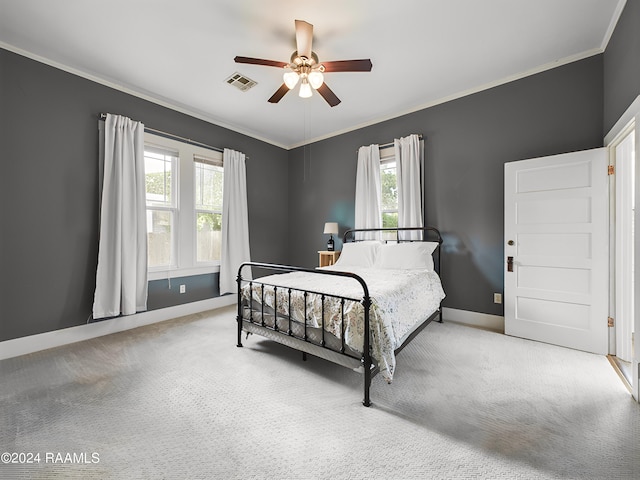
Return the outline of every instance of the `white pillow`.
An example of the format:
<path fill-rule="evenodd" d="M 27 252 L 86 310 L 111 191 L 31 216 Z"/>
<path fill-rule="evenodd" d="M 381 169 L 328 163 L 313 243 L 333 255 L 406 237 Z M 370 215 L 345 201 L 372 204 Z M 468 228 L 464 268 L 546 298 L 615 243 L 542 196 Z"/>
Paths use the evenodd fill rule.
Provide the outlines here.
<path fill-rule="evenodd" d="M 434 271 L 434 264 L 432 254 L 438 246 L 438 242 L 403 242 L 405 243 L 387 244 L 382 245 L 379 251 L 378 259 L 374 267 L 382 269 L 425 269 L 429 271 Z"/>
<path fill-rule="evenodd" d="M 376 262 L 377 255 L 382 243 L 378 241 L 362 241 L 358 242 L 351 242 L 343 243 L 341 254 L 335 264 L 336 266 L 347 267 L 362 267 L 369 268 L 373 267 Z"/>

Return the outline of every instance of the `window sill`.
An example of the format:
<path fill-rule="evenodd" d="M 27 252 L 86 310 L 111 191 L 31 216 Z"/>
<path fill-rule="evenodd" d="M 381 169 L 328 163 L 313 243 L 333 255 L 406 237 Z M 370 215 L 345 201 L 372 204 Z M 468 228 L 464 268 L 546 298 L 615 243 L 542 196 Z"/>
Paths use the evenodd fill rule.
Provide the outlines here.
<path fill-rule="evenodd" d="M 148 281 L 183 277 L 215 273 L 218 273 L 220 269 L 220 265 L 207 265 L 207 266 L 184 268 L 170 268 L 162 270 L 154 270 L 148 272 Z"/>

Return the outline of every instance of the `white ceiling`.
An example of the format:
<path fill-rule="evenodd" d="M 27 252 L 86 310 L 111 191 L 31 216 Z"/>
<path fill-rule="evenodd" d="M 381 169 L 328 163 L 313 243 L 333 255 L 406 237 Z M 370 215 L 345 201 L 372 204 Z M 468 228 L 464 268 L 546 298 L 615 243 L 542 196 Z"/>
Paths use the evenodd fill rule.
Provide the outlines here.
<path fill-rule="evenodd" d="M 285 148 L 290 148 L 400 115 L 603 51 L 626 0 L 351 0 L 232 0 L 0 0 L 0 46 Z M 282 83 L 282 71 L 277 68 L 233 63 L 236 55 L 287 61 L 295 48 L 294 19 L 301 19 L 314 24 L 314 50 L 322 61 L 370 58 L 374 66 L 371 73 L 327 73 L 324 80 L 343 102 L 332 109 L 317 93 L 309 99 L 299 98 L 296 90 L 289 93 L 276 105 L 266 101 Z M 227 77 L 237 71 L 259 83 L 245 93 L 225 83 Z"/>

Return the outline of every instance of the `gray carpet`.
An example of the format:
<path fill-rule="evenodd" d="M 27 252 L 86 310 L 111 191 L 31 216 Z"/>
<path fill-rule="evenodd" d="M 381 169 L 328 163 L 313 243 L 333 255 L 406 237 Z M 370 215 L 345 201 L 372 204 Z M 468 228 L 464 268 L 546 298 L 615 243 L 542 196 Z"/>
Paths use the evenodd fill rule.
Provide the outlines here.
<path fill-rule="evenodd" d="M 391 386 L 378 377 L 372 383 L 372 408 L 362 407 L 361 375 L 316 358 L 303 362 L 299 353 L 252 335 L 241 349 L 235 347 L 234 309 L 226 308 L 0 362 L 0 452 L 40 453 L 40 464 L 0 464 L 0 478 L 229 479 L 343 479 L 352 478 L 391 479 L 595 479 L 640 478 L 640 406 L 633 401 L 606 358 L 449 323 L 429 325 L 399 356 L 397 371 Z"/>

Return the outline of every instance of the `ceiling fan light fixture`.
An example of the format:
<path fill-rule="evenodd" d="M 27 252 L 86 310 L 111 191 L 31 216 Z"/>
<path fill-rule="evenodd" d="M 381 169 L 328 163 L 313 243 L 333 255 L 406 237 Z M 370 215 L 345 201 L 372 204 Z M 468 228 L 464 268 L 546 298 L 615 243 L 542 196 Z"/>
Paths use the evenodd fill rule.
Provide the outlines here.
<path fill-rule="evenodd" d="M 308 81 L 306 77 L 303 77 L 301 83 L 299 92 L 299 96 L 302 98 L 308 98 L 312 96 L 312 91 L 311 86 Z"/>
<path fill-rule="evenodd" d="M 311 86 L 315 89 L 317 89 L 321 87 L 324 81 L 324 78 L 322 73 L 318 70 L 315 70 L 308 74 L 308 80 Z"/>
<path fill-rule="evenodd" d="M 316 53 L 312 50 L 313 36 L 313 24 L 300 20 L 295 20 L 296 45 L 297 49 L 292 54 L 289 62 L 284 62 L 258 58 L 237 56 L 233 60 L 238 63 L 284 68 L 283 78 L 284 82 L 267 101 L 273 104 L 277 103 L 292 89 L 300 82 L 299 97 L 308 98 L 312 96 L 314 89 L 333 108 L 342 102 L 324 81 L 323 74 L 327 72 L 370 72 L 372 68 L 371 59 L 343 60 L 331 61 L 321 64 Z"/>
<path fill-rule="evenodd" d="M 296 85 L 298 83 L 299 77 L 298 73 L 294 71 L 288 71 L 283 74 L 283 78 L 284 82 L 289 89 L 293 89 Z"/>

